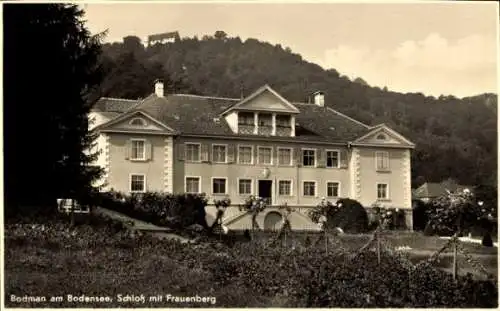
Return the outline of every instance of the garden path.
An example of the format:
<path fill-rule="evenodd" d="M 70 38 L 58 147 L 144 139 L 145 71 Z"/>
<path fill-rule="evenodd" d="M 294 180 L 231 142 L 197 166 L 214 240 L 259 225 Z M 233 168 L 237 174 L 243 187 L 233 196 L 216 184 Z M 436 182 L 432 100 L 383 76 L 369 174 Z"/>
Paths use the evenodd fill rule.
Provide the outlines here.
<path fill-rule="evenodd" d="M 92 210 L 99 214 L 101 214 L 122 222 L 127 226 L 133 229 L 144 232 L 149 233 L 159 238 L 164 239 L 175 239 L 179 240 L 184 243 L 190 242 L 191 240 L 171 232 L 171 229 L 157 226 L 153 224 L 147 222 L 132 218 L 128 216 L 118 212 L 101 207 L 97 207 Z"/>

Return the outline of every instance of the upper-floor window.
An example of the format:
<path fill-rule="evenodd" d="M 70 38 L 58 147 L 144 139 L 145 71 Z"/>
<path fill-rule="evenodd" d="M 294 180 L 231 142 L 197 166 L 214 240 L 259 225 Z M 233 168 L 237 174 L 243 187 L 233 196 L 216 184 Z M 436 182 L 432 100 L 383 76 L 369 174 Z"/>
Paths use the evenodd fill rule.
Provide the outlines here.
<path fill-rule="evenodd" d="M 238 124 L 241 125 L 254 125 L 254 114 L 251 112 L 239 112 L 238 115 Z"/>
<path fill-rule="evenodd" d="M 331 168 L 338 168 L 339 166 L 339 151 L 333 150 L 327 150 L 326 153 L 326 167 Z"/>
<path fill-rule="evenodd" d="M 226 145 L 213 145 L 213 155 L 212 155 L 214 164 L 215 163 L 226 163 L 227 159 L 227 149 Z"/>
<path fill-rule="evenodd" d="M 185 148 L 186 146 L 185 154 L 186 152 L 186 161 L 200 162 L 200 144 L 194 143 L 186 143 Z"/>
<path fill-rule="evenodd" d="M 292 165 L 292 149 L 290 148 L 278 148 L 278 164 L 281 165 Z"/>
<path fill-rule="evenodd" d="M 265 164 L 269 165 L 272 164 L 272 147 L 259 147 L 258 150 L 258 160 L 259 164 Z"/>
<path fill-rule="evenodd" d="M 389 168 L 389 153 L 384 151 L 377 151 L 376 153 L 375 151 L 376 163 L 376 169 L 379 170 L 388 170 Z"/>
<path fill-rule="evenodd" d="M 312 149 L 303 149 L 302 152 L 302 161 L 303 166 L 315 167 L 315 158 L 316 150 Z"/>
<path fill-rule="evenodd" d="M 238 146 L 238 163 L 243 164 L 252 164 L 253 162 L 253 147 L 251 146 Z"/>
<path fill-rule="evenodd" d="M 290 128 L 291 126 L 291 117 L 287 115 L 277 115 L 276 118 L 276 126 L 279 127 Z"/>
<path fill-rule="evenodd" d="M 132 139 L 131 142 L 131 160 L 145 160 L 146 156 L 145 140 L 136 139 Z"/>
<path fill-rule="evenodd" d="M 261 126 L 272 126 L 272 115 L 270 114 L 259 114 L 258 117 L 258 125 Z"/>

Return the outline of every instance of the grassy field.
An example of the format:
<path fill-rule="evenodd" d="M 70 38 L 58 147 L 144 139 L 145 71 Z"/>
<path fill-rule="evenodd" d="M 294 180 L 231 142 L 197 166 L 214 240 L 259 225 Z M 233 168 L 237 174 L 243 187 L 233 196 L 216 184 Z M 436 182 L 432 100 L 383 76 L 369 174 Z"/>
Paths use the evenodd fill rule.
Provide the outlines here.
<path fill-rule="evenodd" d="M 106 226 L 87 225 L 79 227 L 76 231 L 68 230 L 66 224 L 56 223 L 45 226 L 32 226 L 28 225 L 16 226 L 7 225 L 5 231 L 5 301 L 7 307 L 187 307 L 286 307 L 289 300 L 266 290 L 259 294 L 254 293 L 251 288 L 242 286 L 243 278 L 237 282 L 221 283 L 217 280 L 226 272 L 218 270 L 218 261 L 223 262 L 227 250 L 215 248 L 198 252 L 196 248 L 205 246 L 191 246 L 191 251 L 186 252 L 185 246 L 154 239 L 135 239 L 117 228 Z M 427 258 L 447 241 L 436 238 L 424 237 L 413 234 L 390 234 L 385 237 L 393 246 L 408 246 L 412 248 L 410 259 L 414 262 Z M 493 273 L 497 274 L 497 248 L 485 248 L 480 245 L 466 244 L 467 250 Z M 335 237 L 336 243 L 354 251 L 369 241 L 369 235 L 344 235 Z M 214 297 L 215 301 L 184 303 L 167 301 L 165 294 L 175 296 L 185 296 Z M 114 301 L 102 303 L 69 302 L 66 295 L 96 297 L 108 296 Z M 304 234 L 288 236 L 286 250 L 303 243 L 306 238 Z M 46 297 L 47 302 L 12 302 L 13 298 L 20 299 L 27 295 L 33 297 Z M 449 269 L 452 261 L 449 253 L 445 254 L 438 266 L 443 269 Z M 134 295 L 137 302 L 118 301 L 118 295 Z M 474 272 L 463 262 L 458 262 L 462 272 Z M 163 301 L 149 301 L 149 297 L 156 297 L 162 295 Z M 51 297 L 64 297 L 63 301 L 49 301 Z M 207 254 L 216 254 L 215 258 L 206 259 Z M 319 235 L 309 234 L 310 239 L 315 239 Z M 261 239 L 265 240 L 266 234 L 262 234 Z M 220 252 L 222 259 L 217 259 Z M 299 273 L 300 268 L 293 268 Z M 277 244 L 276 248 L 284 247 Z M 272 259 L 267 260 L 272 264 Z"/>

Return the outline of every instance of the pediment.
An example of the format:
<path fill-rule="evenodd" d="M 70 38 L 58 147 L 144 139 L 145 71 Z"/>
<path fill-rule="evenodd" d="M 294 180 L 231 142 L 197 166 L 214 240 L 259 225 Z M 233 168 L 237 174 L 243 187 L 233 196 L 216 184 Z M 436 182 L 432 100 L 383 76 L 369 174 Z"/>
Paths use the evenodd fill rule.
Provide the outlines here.
<path fill-rule="evenodd" d="M 265 85 L 249 96 L 243 99 L 223 113 L 233 110 L 262 111 L 277 112 L 295 114 L 301 112 L 293 105 L 271 88 L 267 85 Z"/>
<path fill-rule="evenodd" d="M 116 118 L 102 125 L 99 130 L 103 132 L 109 131 L 132 132 L 173 133 L 174 130 L 166 126 L 162 123 L 145 113 L 141 111 L 136 111 L 131 113 L 127 113 Z"/>
<path fill-rule="evenodd" d="M 362 145 L 390 146 L 414 147 L 414 144 L 403 136 L 388 127 L 384 125 L 380 125 L 373 128 L 371 131 L 359 138 L 354 141 L 353 144 Z"/>

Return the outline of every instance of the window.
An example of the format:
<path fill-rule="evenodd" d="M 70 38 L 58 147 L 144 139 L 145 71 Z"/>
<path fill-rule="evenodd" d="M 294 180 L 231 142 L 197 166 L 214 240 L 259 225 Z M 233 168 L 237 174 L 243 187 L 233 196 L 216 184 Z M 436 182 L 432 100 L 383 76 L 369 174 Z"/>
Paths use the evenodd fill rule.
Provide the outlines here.
<path fill-rule="evenodd" d="M 272 148 L 270 147 L 259 147 L 258 150 L 259 151 L 258 156 L 258 160 L 259 164 L 272 164 Z"/>
<path fill-rule="evenodd" d="M 250 195 L 252 192 L 252 180 L 250 179 L 240 179 L 238 189 L 239 187 L 239 194 L 242 195 Z"/>
<path fill-rule="evenodd" d="M 276 123 L 277 127 L 291 128 L 291 120 L 290 116 L 282 115 L 277 115 L 276 118 Z"/>
<path fill-rule="evenodd" d="M 291 181 L 289 180 L 280 180 L 278 186 L 278 191 L 279 195 L 284 196 L 291 196 Z"/>
<path fill-rule="evenodd" d="M 388 199 L 388 185 L 386 184 L 380 183 L 378 184 L 377 185 L 377 198 L 380 199 Z"/>
<path fill-rule="evenodd" d="M 186 161 L 200 162 L 200 144 L 188 143 L 186 145 Z"/>
<path fill-rule="evenodd" d="M 130 121 L 130 125 L 139 126 L 145 126 L 147 125 L 145 120 L 141 118 L 135 118 Z"/>
<path fill-rule="evenodd" d="M 238 160 L 240 164 L 252 164 L 253 162 L 253 148 L 250 146 L 239 146 L 238 149 Z"/>
<path fill-rule="evenodd" d="M 292 163 L 292 149 L 290 148 L 278 148 L 278 164 L 281 165 L 291 165 Z"/>
<path fill-rule="evenodd" d="M 376 152 L 376 169 L 379 170 L 388 170 L 389 168 L 389 153 L 387 152 Z"/>
<path fill-rule="evenodd" d="M 326 166 L 329 168 L 338 168 L 339 166 L 339 152 L 330 150 L 331 151 L 326 151 Z"/>
<path fill-rule="evenodd" d="M 224 178 L 213 178 L 212 181 L 212 189 L 213 194 L 226 194 L 226 179 Z"/>
<path fill-rule="evenodd" d="M 304 149 L 303 152 L 303 166 L 315 166 L 315 150 L 311 149 Z"/>
<path fill-rule="evenodd" d="M 258 125 L 261 126 L 272 126 L 272 115 L 270 114 L 259 114 L 258 117 Z"/>
<path fill-rule="evenodd" d="M 327 182 L 327 197 L 339 197 L 339 192 L 340 184 L 337 182 Z"/>
<path fill-rule="evenodd" d="M 134 160 L 145 160 L 145 141 L 143 140 L 132 140 L 131 142 L 132 146 L 132 150 L 131 159 Z"/>
<path fill-rule="evenodd" d="M 250 112 L 239 112 L 238 115 L 238 124 L 241 125 L 254 125 L 254 114 Z"/>
<path fill-rule="evenodd" d="M 186 177 L 186 181 L 185 188 L 186 193 L 200 193 L 200 177 Z"/>
<path fill-rule="evenodd" d="M 381 140 L 385 140 L 386 138 L 387 137 L 383 134 L 379 134 L 376 138 L 376 139 Z"/>
<path fill-rule="evenodd" d="M 304 181 L 303 184 L 303 195 L 306 196 L 315 196 L 316 194 L 316 183 L 313 181 Z"/>
<path fill-rule="evenodd" d="M 224 145 L 213 145 L 213 153 L 212 158 L 213 156 L 213 162 L 218 163 L 226 163 L 226 146 Z"/>
<path fill-rule="evenodd" d="M 145 192 L 146 188 L 145 181 L 145 175 L 141 175 L 135 174 L 137 175 L 131 175 L 130 182 L 130 191 L 133 192 Z"/>

